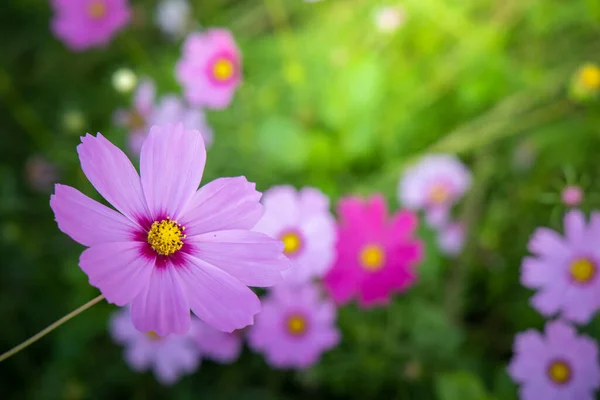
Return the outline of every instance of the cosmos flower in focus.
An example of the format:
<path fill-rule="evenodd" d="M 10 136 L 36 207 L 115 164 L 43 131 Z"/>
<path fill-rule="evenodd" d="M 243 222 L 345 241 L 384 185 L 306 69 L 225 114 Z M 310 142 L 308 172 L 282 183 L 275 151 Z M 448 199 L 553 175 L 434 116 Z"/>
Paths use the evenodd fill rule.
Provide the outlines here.
<path fill-rule="evenodd" d="M 600 232 L 600 213 L 593 213 L 590 224 L 586 224 L 585 215 L 580 211 L 574 210 L 568 212 L 564 217 L 565 236 L 547 228 L 538 228 L 529 240 L 528 249 L 535 256 L 524 258 L 521 268 L 521 283 L 528 288 L 539 290 L 531 300 L 531 305 L 544 316 L 548 317 L 560 312 L 562 317 L 581 324 L 586 324 L 600 307 L 600 248 L 597 243 Z"/>
<path fill-rule="evenodd" d="M 398 191 L 398 196 L 401 203 L 408 208 L 425 210 L 427 222 L 432 226 L 439 227 L 447 223 L 450 208 L 461 199 L 470 186 L 472 180 L 471 173 L 460 160 L 453 155 L 447 154 L 434 154 L 425 156 L 416 164 L 406 170 L 399 184 Z"/>
<path fill-rule="evenodd" d="M 109 330 L 114 341 L 125 347 L 124 359 L 134 371 L 139 372 L 152 369 L 157 380 L 164 385 L 174 384 L 181 376 L 193 373 L 200 366 L 200 353 L 193 340 L 194 329 L 190 329 L 187 333 L 182 335 L 174 334 L 162 337 L 151 331 L 147 332 L 140 332 L 132 325 L 129 308 L 124 307 L 113 314 L 110 320 Z"/>
<path fill-rule="evenodd" d="M 333 267 L 325 277 L 324 282 L 329 293 L 338 305 L 349 302 L 353 296 L 358 296 L 361 306 L 381 305 L 389 302 L 392 292 L 402 292 L 414 284 L 417 275 L 415 268 L 422 258 L 423 252 L 421 241 L 412 236 L 418 224 L 417 216 L 411 211 L 401 211 L 395 214 L 388 220 L 387 209 L 384 197 L 377 195 L 364 202 L 356 198 L 348 197 L 341 200 L 338 206 L 338 213 L 340 220 L 338 229 L 337 258 Z"/>
<path fill-rule="evenodd" d="M 156 23 L 163 32 L 173 37 L 180 37 L 185 34 L 190 24 L 191 10 L 190 3 L 186 0 L 162 0 L 157 6 L 155 17 Z"/>
<path fill-rule="evenodd" d="M 51 23 L 51 28 L 56 37 L 62 41 L 73 51 L 82 51 L 94 47 L 106 46 L 116 33 L 130 22 L 131 14 L 127 0 L 50 0 L 51 5 L 54 11 L 54 17 Z"/>
<path fill-rule="evenodd" d="M 583 190 L 580 186 L 576 185 L 568 185 L 562 190 L 561 195 L 561 200 L 564 205 L 568 207 L 578 207 L 582 203 L 584 198 L 584 194 Z"/>
<path fill-rule="evenodd" d="M 398 7 L 388 6 L 386 7 L 382 7 L 377 10 L 375 16 L 375 24 L 379 31 L 385 33 L 391 33 L 395 31 L 404 21 L 405 17 L 403 10 Z"/>
<path fill-rule="evenodd" d="M 184 91 L 184 96 L 191 105 L 215 109 L 225 109 L 231 102 L 234 94 L 241 81 L 241 56 L 233 37 L 229 31 L 222 29 L 211 29 L 202 33 L 196 32 L 189 35 L 183 45 L 183 54 L 176 66 L 176 78 L 183 87 Z"/>
<path fill-rule="evenodd" d="M 437 238 L 438 246 L 443 253 L 450 256 L 456 256 L 461 252 L 464 246 L 465 234 L 464 226 L 462 223 L 452 222 L 439 229 L 437 233 Z"/>
<path fill-rule="evenodd" d="M 25 167 L 25 177 L 31 188 L 36 191 L 43 192 L 50 192 L 54 183 L 56 183 L 58 179 L 58 170 L 55 165 L 42 156 L 38 155 L 35 155 L 28 158 Z"/>
<path fill-rule="evenodd" d="M 187 130 L 180 124 L 152 127 L 142 147 L 140 158 L 140 176 L 122 151 L 101 135 L 84 137 L 77 148 L 83 172 L 97 190 L 118 212 L 91 199 L 72 187 L 57 184 L 50 203 L 60 230 L 87 248 L 81 255 L 79 265 L 89 278 L 90 284 L 98 288 L 109 302 L 122 306 L 131 304 L 131 318 L 136 329 L 144 332 L 153 331 L 160 336 L 186 333 L 190 326 L 190 310 L 205 322 L 219 330 L 230 332 L 253 323 L 253 316 L 260 311 L 260 299 L 246 286 L 272 286 L 282 281 L 281 271 L 288 267 L 288 261 L 283 254 L 283 242 L 251 230 L 262 216 L 261 195 L 244 177 L 217 179 L 198 189 L 205 165 L 206 153 L 200 132 Z"/>
<path fill-rule="evenodd" d="M 201 353 L 203 358 L 207 358 L 223 364 L 229 364 L 234 362 L 238 359 L 242 349 L 242 336 L 241 331 L 235 331 L 231 333 L 224 332 L 217 330 L 210 326 L 200 321 L 196 321 L 194 325 L 193 339 Z"/>
<path fill-rule="evenodd" d="M 336 307 L 329 301 L 321 298 L 315 287 L 311 284 L 300 286 L 289 286 L 284 284 L 273 288 L 263 302 L 263 309 L 256 319 L 256 323 L 249 328 L 248 337 L 249 346 L 255 351 L 263 353 L 268 363 L 275 368 L 290 368 L 301 369 L 309 367 L 317 363 L 324 352 L 337 346 L 340 340 L 340 334 L 335 325 L 336 315 Z"/>
<path fill-rule="evenodd" d="M 517 335 L 513 346 L 514 356 L 508 368 L 509 374 L 515 382 L 520 383 L 519 395 L 521 400 L 563 399 L 568 400 L 595 400 L 594 392 L 600 385 L 600 368 L 598 364 L 598 349 L 595 341 L 585 335 L 578 336 L 574 328 L 563 321 L 557 320 L 546 324 L 544 336 L 534 330 L 529 330 Z"/>
<path fill-rule="evenodd" d="M 291 283 L 304 283 L 313 278 L 321 278 L 330 268 L 335 256 L 335 250 L 336 228 L 335 221 L 329 209 L 329 201 L 328 197 L 315 188 L 304 188 L 297 192 L 292 186 L 280 186 L 272 188 L 265 192 L 262 201 L 265 209 L 265 213 L 254 229 L 255 230 L 280 239 L 284 244 L 284 253 L 290 259 L 292 266 L 284 272 L 284 279 Z"/>
<path fill-rule="evenodd" d="M 576 100 L 584 101 L 597 96 L 600 91 L 600 67 L 593 63 L 587 63 L 579 68 L 572 77 L 570 87 L 570 96 Z"/>

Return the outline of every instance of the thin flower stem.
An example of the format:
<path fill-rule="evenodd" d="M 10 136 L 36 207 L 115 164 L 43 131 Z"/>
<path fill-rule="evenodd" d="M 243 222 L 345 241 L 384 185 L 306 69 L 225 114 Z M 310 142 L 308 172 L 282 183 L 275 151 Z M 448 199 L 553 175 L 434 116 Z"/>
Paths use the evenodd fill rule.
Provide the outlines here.
<path fill-rule="evenodd" d="M 4 361 L 13 355 L 19 352 L 43 337 L 74 317 L 96 304 L 104 299 L 104 295 L 100 295 L 66 315 L 25 341 L 6 352 L 0 355 L 0 362 Z"/>

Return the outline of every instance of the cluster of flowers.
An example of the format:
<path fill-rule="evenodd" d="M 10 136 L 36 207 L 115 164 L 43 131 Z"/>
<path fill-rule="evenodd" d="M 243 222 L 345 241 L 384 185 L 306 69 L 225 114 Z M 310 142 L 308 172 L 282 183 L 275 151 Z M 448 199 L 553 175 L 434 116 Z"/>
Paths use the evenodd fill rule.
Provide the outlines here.
<path fill-rule="evenodd" d="M 538 228 L 529 240 L 528 249 L 533 255 L 524 258 L 521 268 L 521 282 L 524 286 L 538 291 L 531 299 L 531 305 L 546 318 L 559 317 L 546 324 L 544 336 L 532 329 L 516 335 L 514 346 L 514 357 L 509 367 L 509 373 L 516 382 L 521 384 L 520 397 L 526 400 L 553 398 L 560 399 L 595 399 L 594 391 L 600 387 L 600 367 L 598 359 L 598 348 L 596 342 L 586 335 L 578 335 L 572 324 L 587 324 L 600 308 L 600 276 L 598 269 L 600 265 L 600 252 L 597 242 L 600 232 L 600 213 L 593 213 L 588 224 L 584 213 L 578 210 L 570 210 L 564 216 L 565 237 L 547 228 Z"/>

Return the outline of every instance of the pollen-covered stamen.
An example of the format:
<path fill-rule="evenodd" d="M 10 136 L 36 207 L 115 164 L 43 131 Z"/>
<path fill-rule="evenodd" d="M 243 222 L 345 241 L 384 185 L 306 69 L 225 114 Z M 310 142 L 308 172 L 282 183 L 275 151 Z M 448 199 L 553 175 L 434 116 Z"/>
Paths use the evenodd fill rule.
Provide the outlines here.
<path fill-rule="evenodd" d="M 183 245 L 183 239 L 187 236 L 182 232 L 186 229 L 181 225 L 167 217 L 167 218 L 160 221 L 153 222 L 147 236 L 147 241 L 156 252 L 162 255 L 167 256 L 172 254 L 181 249 Z"/>
<path fill-rule="evenodd" d="M 569 365 L 566 361 L 560 360 L 554 360 L 549 364 L 547 373 L 551 380 L 556 383 L 561 385 L 567 383 L 571 378 L 571 369 Z"/>
<path fill-rule="evenodd" d="M 106 6 L 103 1 L 97 0 L 95 0 L 90 3 L 87 11 L 89 16 L 93 19 L 99 19 L 104 17 L 106 13 Z"/>

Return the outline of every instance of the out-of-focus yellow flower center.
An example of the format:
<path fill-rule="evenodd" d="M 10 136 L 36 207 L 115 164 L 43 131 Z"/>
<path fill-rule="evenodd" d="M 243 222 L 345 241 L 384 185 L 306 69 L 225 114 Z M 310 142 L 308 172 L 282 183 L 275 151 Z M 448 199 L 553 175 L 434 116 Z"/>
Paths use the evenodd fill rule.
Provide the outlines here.
<path fill-rule="evenodd" d="M 302 242 L 298 234 L 291 232 L 289 232 L 282 235 L 280 239 L 284 244 L 284 253 L 287 255 L 291 255 L 296 253 L 300 249 Z"/>
<path fill-rule="evenodd" d="M 167 219 L 153 222 L 148 233 L 147 241 L 156 252 L 162 255 L 167 256 L 172 254 L 181 249 L 183 245 L 183 240 L 186 236 L 183 232 L 185 228 L 181 225 L 167 217 Z"/>
<path fill-rule="evenodd" d="M 600 89 L 600 68 L 593 64 L 587 64 L 580 69 L 579 74 L 579 80 L 582 86 L 586 89 Z"/>
<path fill-rule="evenodd" d="M 571 370 L 569 366 L 566 362 L 558 360 L 559 361 L 553 361 L 548 368 L 548 374 L 554 382 L 559 384 L 563 384 L 569 381 L 571 377 Z"/>
<path fill-rule="evenodd" d="M 215 79 L 221 81 L 225 81 L 231 78 L 235 71 L 235 67 L 233 63 L 230 59 L 226 58 L 220 58 L 213 64 L 213 75 Z"/>
<path fill-rule="evenodd" d="M 359 261 L 361 266 L 365 269 L 369 271 L 374 272 L 379 270 L 383 267 L 385 260 L 385 255 L 383 249 L 378 245 L 371 244 L 364 246 L 359 255 Z"/>
<path fill-rule="evenodd" d="M 145 119 L 140 113 L 136 111 L 132 111 L 129 115 L 129 125 L 130 129 L 135 130 L 144 128 L 146 123 Z"/>
<path fill-rule="evenodd" d="M 88 15 L 93 19 L 99 19 L 105 16 L 106 12 L 106 6 L 103 1 L 97 0 L 96 1 L 92 1 L 89 5 L 87 11 L 88 11 Z"/>
<path fill-rule="evenodd" d="M 450 191 L 449 191 L 447 186 L 442 184 L 434 184 L 430 189 L 428 195 L 429 202 L 432 204 L 439 205 L 445 203 L 448 199 L 450 195 Z"/>
<path fill-rule="evenodd" d="M 293 315 L 287 318 L 287 329 L 290 334 L 297 336 L 302 335 L 306 330 L 306 322 L 305 318 L 299 315 Z"/>
<path fill-rule="evenodd" d="M 581 283 L 588 283 L 594 276 L 596 272 L 596 267 L 594 263 L 590 260 L 586 258 L 580 258 L 571 262 L 570 267 L 570 272 L 571 276 L 576 282 Z"/>
<path fill-rule="evenodd" d="M 154 341 L 162 339 L 162 337 L 157 334 L 157 333 L 153 331 L 148 331 L 150 332 L 146 332 L 146 335 L 149 339 Z"/>

